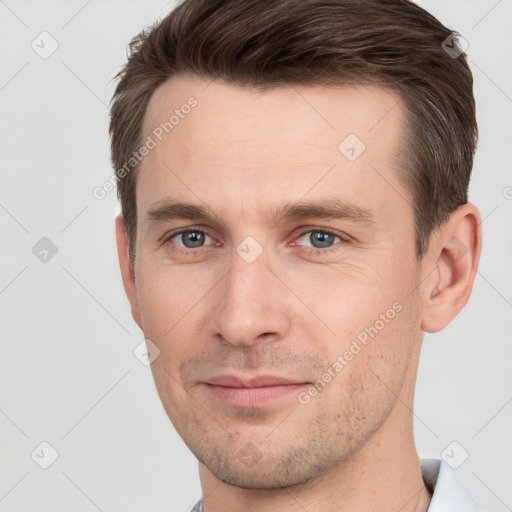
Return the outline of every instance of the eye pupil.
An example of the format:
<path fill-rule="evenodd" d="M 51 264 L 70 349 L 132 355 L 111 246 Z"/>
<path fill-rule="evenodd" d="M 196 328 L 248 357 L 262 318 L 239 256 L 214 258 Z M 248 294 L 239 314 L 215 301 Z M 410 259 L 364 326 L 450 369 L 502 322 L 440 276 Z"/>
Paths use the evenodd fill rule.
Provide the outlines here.
<path fill-rule="evenodd" d="M 315 231 L 310 236 L 310 241 L 315 247 L 320 248 L 328 247 L 334 243 L 334 239 L 335 235 L 327 232 L 323 232 Z M 314 245 L 317 241 L 320 245 Z"/>
<path fill-rule="evenodd" d="M 187 248 L 192 248 L 201 246 L 204 242 L 204 233 L 197 231 L 190 231 L 182 234 L 182 240 L 184 244 Z"/>

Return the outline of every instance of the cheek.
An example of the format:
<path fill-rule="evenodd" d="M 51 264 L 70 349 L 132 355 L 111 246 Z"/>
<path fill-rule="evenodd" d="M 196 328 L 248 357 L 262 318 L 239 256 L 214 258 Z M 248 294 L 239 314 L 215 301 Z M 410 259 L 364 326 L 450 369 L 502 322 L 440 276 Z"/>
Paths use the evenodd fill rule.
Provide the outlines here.
<path fill-rule="evenodd" d="M 188 325 L 200 309 L 201 302 L 208 300 L 207 294 L 215 282 L 210 275 L 196 267 L 192 270 L 169 266 L 163 267 L 156 265 L 146 265 L 137 273 L 136 291 L 144 333 L 149 338 L 154 337 L 156 341 L 172 341 L 183 328 L 182 325 Z"/>
<path fill-rule="evenodd" d="M 377 424 L 390 413 L 407 379 L 407 374 L 412 358 L 412 352 L 418 336 L 418 317 L 413 303 L 404 303 L 399 311 L 390 315 L 388 323 L 376 323 L 371 321 L 354 336 L 347 335 L 342 342 L 335 347 L 329 347 L 332 373 L 336 374 L 329 385 L 331 391 L 319 393 L 330 405 L 326 407 L 338 412 L 343 419 L 342 424 L 352 425 L 353 429 L 363 429 L 370 425 Z"/>
<path fill-rule="evenodd" d="M 409 298 L 401 302 L 395 301 L 392 306 L 384 310 L 379 316 L 377 320 L 373 320 L 355 337 L 356 341 L 362 348 L 359 363 L 376 383 L 377 389 L 381 389 L 382 393 L 388 393 L 391 388 L 398 393 L 409 365 L 414 347 L 421 338 L 420 327 L 420 319 L 418 305 L 414 299 Z"/>
<path fill-rule="evenodd" d="M 402 312 L 410 298 L 409 294 L 413 287 L 412 270 L 403 267 L 401 273 L 391 265 L 377 264 L 373 260 L 372 264 L 356 263 L 331 266 L 317 270 L 313 267 L 310 271 L 295 276 L 293 290 L 308 308 L 317 315 L 317 321 L 321 320 L 329 329 L 326 345 L 336 344 L 335 348 L 338 352 L 357 337 L 364 343 L 365 339 L 370 339 L 372 333 L 390 332 L 392 323 L 397 328 L 405 315 Z"/>
<path fill-rule="evenodd" d="M 318 350 L 322 352 L 327 365 L 324 370 L 336 375 L 334 386 L 342 396 L 336 395 L 342 399 L 346 393 L 356 392 L 360 395 L 389 394 L 383 381 L 398 393 L 401 386 L 410 361 L 413 347 L 420 337 L 421 320 L 419 310 L 419 302 L 417 294 L 411 292 L 414 272 L 404 269 L 401 279 L 388 279 L 393 273 L 380 268 L 378 273 L 372 270 L 358 272 L 357 277 L 347 272 L 346 276 L 324 279 L 325 285 L 323 295 L 318 288 L 308 290 L 308 285 L 303 288 L 305 299 L 334 333 L 330 336 L 314 338 L 312 330 L 305 337 L 315 342 Z"/>

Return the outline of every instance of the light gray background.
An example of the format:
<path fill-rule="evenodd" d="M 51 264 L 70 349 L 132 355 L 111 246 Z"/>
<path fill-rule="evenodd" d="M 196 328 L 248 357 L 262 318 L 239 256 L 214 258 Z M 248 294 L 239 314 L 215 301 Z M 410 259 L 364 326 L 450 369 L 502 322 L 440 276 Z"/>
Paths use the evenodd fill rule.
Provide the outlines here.
<path fill-rule="evenodd" d="M 2 242 L 0 273 L 1 354 L 0 359 L 0 511 L 184 511 L 201 495 L 196 461 L 172 427 L 160 403 L 149 368 L 142 365 L 131 353 L 144 337 L 132 319 L 121 283 L 114 238 L 114 217 L 119 208 L 114 191 L 101 201 L 94 199 L 91 191 L 111 176 L 108 134 L 108 105 L 114 88 L 111 79 L 125 61 L 127 45 L 132 36 L 171 8 L 164 1 L 32 1 L 0 0 L 0 161 L 1 165 L 0 214 Z M 418 451 L 421 457 L 438 457 L 455 440 L 454 458 L 461 461 L 465 450 L 470 455 L 456 472 L 481 506 L 497 512 L 512 510 L 512 342 L 512 188 L 512 71 L 510 52 L 512 45 L 512 0 L 423 0 L 421 4 L 452 29 L 459 30 L 469 43 L 468 53 L 474 73 L 480 135 L 470 199 L 482 210 L 485 247 L 472 298 L 462 313 L 442 333 L 426 336 L 418 379 L 415 418 Z M 47 469 L 40 468 L 30 455 L 45 440 L 58 451 L 58 459 Z M 45 60 L 30 47 L 45 30 L 58 42 L 59 48 Z M 31 250 L 42 237 L 48 237 L 59 251 L 45 263 L 39 260 Z M 44 447 L 37 452 L 40 461 L 51 453 Z"/>

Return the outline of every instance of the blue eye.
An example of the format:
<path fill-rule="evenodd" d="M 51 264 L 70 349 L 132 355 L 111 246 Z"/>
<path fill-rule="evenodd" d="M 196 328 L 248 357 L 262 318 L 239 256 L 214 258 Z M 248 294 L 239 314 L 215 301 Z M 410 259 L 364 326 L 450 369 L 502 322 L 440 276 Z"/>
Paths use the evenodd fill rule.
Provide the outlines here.
<path fill-rule="evenodd" d="M 177 245 L 183 247 L 186 249 L 191 249 L 200 248 L 204 245 L 206 238 L 211 238 L 203 231 L 192 229 L 194 230 L 187 230 L 181 231 L 172 235 L 168 237 L 166 241 L 170 241 L 174 239 L 178 240 L 173 242 Z M 181 244 L 177 242 L 177 241 L 181 241 Z"/>
<path fill-rule="evenodd" d="M 348 242 L 348 240 L 326 229 L 316 229 L 304 232 L 296 239 L 300 242 L 292 245 L 303 247 L 305 251 L 318 255 L 328 254 L 339 249 L 339 242 Z M 168 234 L 164 239 L 162 243 L 167 243 L 171 242 L 178 250 L 184 253 L 199 254 L 207 250 L 209 245 L 216 245 L 215 240 L 202 230 L 192 228 Z"/>
<path fill-rule="evenodd" d="M 341 237 L 329 231 L 321 230 L 313 230 L 306 232 L 300 236 L 299 240 L 306 239 L 311 243 L 313 248 L 318 249 L 330 249 L 336 238 L 342 241 Z"/>

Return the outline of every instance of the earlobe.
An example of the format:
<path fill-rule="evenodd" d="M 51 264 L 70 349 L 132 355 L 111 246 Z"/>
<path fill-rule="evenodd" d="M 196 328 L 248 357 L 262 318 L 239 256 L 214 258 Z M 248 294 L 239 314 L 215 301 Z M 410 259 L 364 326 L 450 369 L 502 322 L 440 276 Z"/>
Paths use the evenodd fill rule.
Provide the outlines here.
<path fill-rule="evenodd" d="M 450 218 L 440 229 L 429 251 L 429 260 L 434 262 L 435 267 L 425 282 L 422 327 L 423 332 L 437 332 L 446 327 L 463 308 L 467 302 L 471 293 L 479 262 L 481 252 L 482 238 L 480 213 L 474 205 L 467 203 L 451 214 Z"/>
<path fill-rule="evenodd" d="M 124 288 L 131 307 L 132 316 L 139 327 L 142 329 L 141 321 L 136 292 L 135 281 L 135 272 L 129 257 L 129 242 L 123 215 L 120 214 L 116 216 L 115 225 L 117 248 L 120 267 Z"/>

